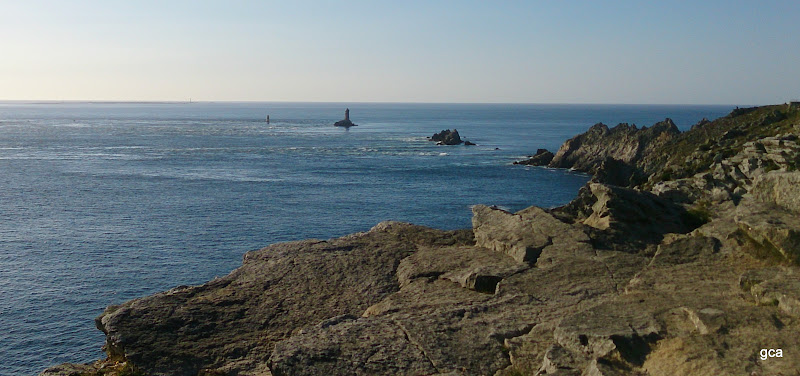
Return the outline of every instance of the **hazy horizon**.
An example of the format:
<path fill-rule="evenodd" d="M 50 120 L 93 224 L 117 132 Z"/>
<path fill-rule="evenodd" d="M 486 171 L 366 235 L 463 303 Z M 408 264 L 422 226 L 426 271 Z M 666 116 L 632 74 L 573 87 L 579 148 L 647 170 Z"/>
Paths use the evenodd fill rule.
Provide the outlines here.
<path fill-rule="evenodd" d="M 254 100 L 195 100 L 191 99 L 183 100 L 109 100 L 99 99 L 95 100 L 75 99 L 62 100 L 44 99 L 0 99 L 0 103 L 19 104 L 138 104 L 211 104 L 216 103 L 243 104 L 258 103 L 271 104 L 321 104 L 344 105 L 373 104 L 449 105 L 532 105 L 555 106 L 678 106 L 698 107 L 717 106 L 751 106 L 776 105 L 788 103 L 790 101 L 785 101 L 778 103 L 750 104 L 734 103 L 582 103 L 576 102 L 572 103 L 550 102 L 427 102 L 381 101 L 308 101 Z"/>
<path fill-rule="evenodd" d="M 359 1 L 346 4 L 306 1 L 292 3 L 248 1 L 229 3 L 216 1 L 128 2 L 83 0 L 72 2 L 31 1 L 0 3 L 0 31 L 5 37 L 0 43 L 4 56 L 0 63 L 0 101 L 154 102 L 258 102 L 355 103 L 427 103 L 760 105 L 800 99 L 800 50 L 800 25 L 793 20 L 800 10 L 798 1 L 773 1 L 762 4 L 720 1 L 655 4 L 630 1 L 553 3 L 545 2 L 424 2 L 384 3 Z"/>

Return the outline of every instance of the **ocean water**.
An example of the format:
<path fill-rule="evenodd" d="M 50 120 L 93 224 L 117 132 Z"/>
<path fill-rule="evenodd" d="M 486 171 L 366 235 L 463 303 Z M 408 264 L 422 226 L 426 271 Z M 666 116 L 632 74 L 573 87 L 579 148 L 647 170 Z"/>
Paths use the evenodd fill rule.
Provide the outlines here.
<path fill-rule="evenodd" d="M 0 376 L 36 374 L 46 367 L 63 362 L 88 362 L 102 357 L 103 334 L 94 327 L 93 319 L 108 305 L 182 285 L 199 284 L 239 267 L 243 253 L 276 242 L 308 238 L 329 238 L 366 230 L 382 220 L 399 220 L 445 229 L 470 227 L 470 205 L 492 204 L 516 211 L 531 205 L 550 207 L 567 203 L 589 178 L 583 174 L 551 169 L 514 166 L 510 163 L 543 147 L 555 151 L 562 142 L 599 121 L 612 125 L 625 121 L 648 126 L 669 116 L 684 130 L 704 117 L 715 118 L 728 113 L 734 106 L 538 105 L 314 103 L 44 103 L 0 102 Z M 479 146 L 436 146 L 425 138 L 445 128 L 457 128 L 463 137 Z M 331 126 L 342 117 L 346 106 L 358 127 L 346 129 Z"/>

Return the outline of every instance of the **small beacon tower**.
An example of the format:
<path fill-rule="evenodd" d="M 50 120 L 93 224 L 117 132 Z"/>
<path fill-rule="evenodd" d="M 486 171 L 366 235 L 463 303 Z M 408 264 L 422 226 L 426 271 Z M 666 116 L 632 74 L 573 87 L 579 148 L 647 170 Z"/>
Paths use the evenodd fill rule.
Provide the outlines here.
<path fill-rule="evenodd" d="M 333 126 L 348 127 L 354 126 L 358 125 L 351 122 L 349 115 L 350 112 L 348 107 L 345 111 L 345 116 L 343 120 L 337 121 Z"/>

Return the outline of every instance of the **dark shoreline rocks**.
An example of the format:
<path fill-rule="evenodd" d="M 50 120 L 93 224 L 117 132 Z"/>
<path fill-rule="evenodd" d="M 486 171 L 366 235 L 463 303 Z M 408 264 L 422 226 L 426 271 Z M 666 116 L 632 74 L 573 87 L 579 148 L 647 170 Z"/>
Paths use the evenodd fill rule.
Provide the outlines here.
<path fill-rule="evenodd" d="M 793 352 L 800 347 L 800 225 L 798 221 L 800 189 L 800 149 L 796 143 L 800 129 L 800 109 L 790 106 L 770 106 L 735 112 L 680 134 L 668 120 L 650 128 L 596 126 L 566 142 L 548 165 L 590 172 L 595 176 L 568 205 L 550 209 L 532 207 L 513 213 L 481 205 L 473 206 L 473 229 L 444 231 L 396 222 L 383 222 L 369 231 L 334 239 L 280 243 L 245 255 L 242 266 L 228 275 L 200 286 L 182 287 L 108 308 L 96 322 L 105 335 L 107 359 L 88 365 L 63 365 L 46 370 L 42 375 L 351 375 L 406 375 L 429 374 L 476 375 L 759 375 L 796 374 L 800 360 Z M 761 349 L 783 349 L 783 358 L 760 358 Z"/>
<path fill-rule="evenodd" d="M 639 128 L 635 125 L 622 123 L 612 128 L 602 123 L 595 124 L 584 133 L 571 138 L 564 143 L 555 154 L 543 149 L 538 149 L 536 154 L 528 159 L 515 162 L 515 164 L 538 166 L 547 166 L 553 168 L 565 168 L 597 175 L 602 178 L 608 175 L 614 175 L 614 181 L 608 180 L 610 183 L 627 186 L 637 184 L 644 175 L 637 172 L 633 167 L 648 155 L 680 134 L 679 128 L 668 118 L 650 127 Z M 623 176 L 616 172 L 612 172 L 607 168 L 598 174 L 604 164 L 608 167 L 613 163 L 615 171 L 626 169 L 630 170 Z"/>
<path fill-rule="evenodd" d="M 549 165 L 553 158 L 555 154 L 545 149 L 537 149 L 536 155 L 530 156 L 529 155 L 529 159 L 520 161 L 515 161 L 514 164 L 534 166 L 545 166 Z"/>
<path fill-rule="evenodd" d="M 344 119 L 346 120 L 341 120 L 334 123 L 334 126 L 343 127 L 348 127 L 357 126 L 357 124 L 355 124 L 351 121 L 348 119 Z"/>

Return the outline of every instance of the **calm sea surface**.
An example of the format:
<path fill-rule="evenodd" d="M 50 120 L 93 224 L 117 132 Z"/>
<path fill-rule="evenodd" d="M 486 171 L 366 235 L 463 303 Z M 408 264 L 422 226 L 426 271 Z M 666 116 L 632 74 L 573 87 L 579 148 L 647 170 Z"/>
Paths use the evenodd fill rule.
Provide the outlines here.
<path fill-rule="evenodd" d="M 599 121 L 612 125 L 623 122 L 649 126 L 669 116 L 684 130 L 704 117 L 715 118 L 728 113 L 733 106 L 509 105 L 444 104 L 164 103 L 40 103 L 0 102 L 0 369 L 0 375 L 32 375 L 58 362 L 87 362 L 100 358 L 103 334 L 94 328 L 93 319 L 108 305 L 186 284 L 199 284 L 239 267 L 243 253 L 276 242 L 308 238 L 328 238 L 366 230 L 382 220 L 406 221 L 444 229 L 469 228 L 471 204 L 492 204 L 516 211 L 531 205 L 550 207 L 567 203 L 588 179 L 585 175 L 558 170 L 514 166 L 510 163 L 543 147 L 555 151 L 562 142 Z M 425 138 L 445 128 L 457 128 L 463 137 L 479 146 L 436 146 Z M 331 126 L 342 117 L 346 106 L 357 126 L 348 130 Z"/>

